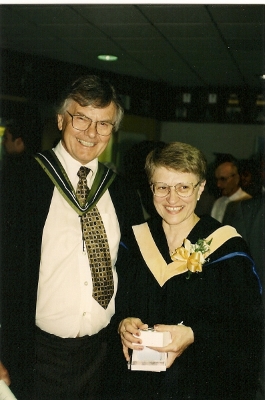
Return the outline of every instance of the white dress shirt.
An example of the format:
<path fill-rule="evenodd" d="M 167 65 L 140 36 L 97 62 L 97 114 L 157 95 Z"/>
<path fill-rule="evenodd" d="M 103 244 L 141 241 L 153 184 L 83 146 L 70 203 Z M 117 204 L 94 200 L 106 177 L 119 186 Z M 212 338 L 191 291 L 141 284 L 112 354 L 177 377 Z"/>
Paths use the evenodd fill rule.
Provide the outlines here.
<path fill-rule="evenodd" d="M 234 194 L 229 197 L 225 196 L 223 196 L 219 198 L 214 202 L 211 213 L 211 216 L 220 222 L 224 221 L 223 220 L 226 209 L 228 203 L 232 201 L 236 201 L 244 199 L 251 198 L 251 196 L 246 192 L 241 189 L 243 188 L 239 188 Z"/>
<path fill-rule="evenodd" d="M 92 335 L 98 332 L 107 325 L 115 311 L 114 301 L 117 288 L 117 277 L 115 266 L 120 239 L 120 228 L 115 210 L 108 189 L 97 203 L 105 228 L 108 239 L 113 269 L 114 285 L 114 295 L 106 310 L 101 307 L 92 297 L 92 281 L 87 252 L 83 245 L 81 225 L 79 216 L 61 195 L 55 186 L 49 211 L 43 231 L 36 315 L 36 326 L 47 332 L 65 338 L 73 338 L 79 336 Z M 65 170 L 73 187 L 77 188 L 78 178 L 77 173 L 81 165 L 77 160 L 73 159 L 60 142 L 54 150 Z M 91 187 L 98 168 L 98 159 L 84 165 L 92 170 L 87 176 L 88 187 Z"/>

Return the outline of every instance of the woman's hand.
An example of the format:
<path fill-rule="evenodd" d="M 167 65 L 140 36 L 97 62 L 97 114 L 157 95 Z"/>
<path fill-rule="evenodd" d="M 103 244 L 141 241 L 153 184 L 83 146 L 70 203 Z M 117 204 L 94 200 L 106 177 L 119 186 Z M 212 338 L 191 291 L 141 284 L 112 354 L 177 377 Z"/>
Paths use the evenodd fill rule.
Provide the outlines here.
<path fill-rule="evenodd" d="M 164 352 L 168 353 L 167 362 L 166 368 L 169 368 L 173 364 L 174 360 L 178 357 L 184 352 L 186 348 L 194 342 L 194 336 L 193 332 L 191 328 L 181 324 L 177 325 L 155 325 L 154 327 L 155 331 L 160 332 L 171 332 L 171 339 L 172 339 L 171 343 L 166 346 L 157 348 L 158 347 L 149 347 L 159 352 Z"/>
<path fill-rule="evenodd" d="M 5 381 L 5 383 L 9 386 L 11 382 L 8 371 L 7 370 L 4 365 L 3 365 L 1 361 L 0 362 L 0 379 Z"/>
<path fill-rule="evenodd" d="M 133 349 L 142 350 L 144 346 L 139 346 L 142 342 L 140 338 L 140 330 L 143 329 L 147 329 L 148 325 L 143 323 L 139 318 L 129 317 L 120 322 L 118 330 L 119 335 L 120 334 L 123 347 L 123 351 L 125 358 L 127 362 L 130 360 L 129 350 L 127 349 Z M 135 335 L 139 338 L 137 338 L 132 335 Z"/>

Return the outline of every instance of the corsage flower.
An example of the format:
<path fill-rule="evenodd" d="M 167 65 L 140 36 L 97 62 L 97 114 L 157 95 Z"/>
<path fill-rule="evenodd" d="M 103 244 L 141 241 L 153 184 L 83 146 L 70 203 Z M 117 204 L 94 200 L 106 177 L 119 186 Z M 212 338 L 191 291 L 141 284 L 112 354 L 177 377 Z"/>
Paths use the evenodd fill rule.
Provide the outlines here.
<path fill-rule="evenodd" d="M 200 239 L 193 245 L 188 239 L 184 239 L 183 246 L 176 249 L 171 255 L 171 259 L 174 261 L 181 261 L 186 263 L 189 274 L 196 272 L 202 272 L 202 266 L 206 260 L 204 255 L 210 251 L 210 246 L 212 239 L 208 241 L 204 239 Z"/>

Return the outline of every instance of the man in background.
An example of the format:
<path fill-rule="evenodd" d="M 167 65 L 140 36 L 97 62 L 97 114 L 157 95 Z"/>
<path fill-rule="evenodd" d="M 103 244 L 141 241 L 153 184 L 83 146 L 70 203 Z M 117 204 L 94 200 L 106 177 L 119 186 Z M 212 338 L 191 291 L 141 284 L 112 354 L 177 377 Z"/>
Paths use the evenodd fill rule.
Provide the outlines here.
<path fill-rule="evenodd" d="M 4 147 L 5 153 L 11 155 L 17 155 L 23 153 L 26 149 L 26 135 L 25 128 L 24 128 L 18 124 L 15 120 L 9 120 L 6 124 L 2 143 Z"/>
<path fill-rule="evenodd" d="M 220 222 L 227 223 L 228 221 L 225 222 L 226 217 L 225 215 L 228 203 L 233 202 L 244 200 L 252 197 L 249 194 L 242 190 L 240 186 L 240 178 L 237 163 L 235 159 L 231 156 L 227 156 L 218 163 L 215 169 L 215 176 L 217 187 L 219 190 L 220 197 L 214 202 L 211 213 L 211 216 L 216 219 Z M 229 218 L 227 216 L 227 221 Z"/>
<path fill-rule="evenodd" d="M 261 157 L 261 167 L 262 189 L 262 193 L 248 200 L 239 203 L 231 220 L 231 225 L 234 226 L 246 241 L 248 245 L 255 264 L 255 269 L 259 277 L 263 289 L 262 294 L 263 303 L 264 321 L 265 319 L 265 241 L 265 156 Z M 257 394 L 256 400 L 263 400 L 265 395 L 265 346 L 264 344 L 263 358 L 260 375 L 260 385 Z"/>

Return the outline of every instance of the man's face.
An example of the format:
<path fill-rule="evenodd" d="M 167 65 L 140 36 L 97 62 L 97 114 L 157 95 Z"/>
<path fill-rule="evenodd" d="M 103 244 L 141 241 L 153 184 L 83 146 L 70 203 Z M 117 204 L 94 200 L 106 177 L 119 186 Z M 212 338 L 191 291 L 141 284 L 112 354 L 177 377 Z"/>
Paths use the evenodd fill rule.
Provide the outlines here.
<path fill-rule="evenodd" d="M 3 137 L 3 142 L 2 142 L 6 153 L 10 154 L 14 154 L 18 152 L 16 142 L 16 140 L 13 141 L 13 137 L 8 128 L 6 128 Z"/>
<path fill-rule="evenodd" d="M 220 193 L 223 197 L 224 196 L 230 197 L 232 195 L 238 190 L 239 186 L 239 182 L 240 178 L 237 169 L 233 164 L 229 162 L 224 162 L 226 163 L 221 164 L 216 168 L 215 173 L 216 181 L 218 189 L 219 187 Z"/>
<path fill-rule="evenodd" d="M 62 132 L 62 143 L 65 148 L 72 157 L 84 165 L 96 158 L 104 151 L 108 144 L 111 137 L 111 133 L 109 136 L 102 136 L 97 133 L 95 121 L 104 121 L 113 124 L 115 123 L 116 113 L 116 106 L 112 103 L 108 106 L 104 108 L 95 108 L 92 106 L 81 107 L 77 102 L 73 101 L 69 105 L 67 111 L 73 115 L 80 115 L 88 117 L 93 121 L 90 127 L 85 131 L 76 130 L 72 125 L 72 117 L 67 113 L 58 115 L 58 127 Z"/>

